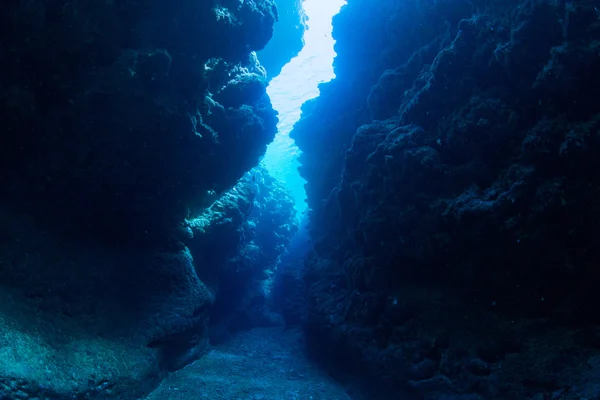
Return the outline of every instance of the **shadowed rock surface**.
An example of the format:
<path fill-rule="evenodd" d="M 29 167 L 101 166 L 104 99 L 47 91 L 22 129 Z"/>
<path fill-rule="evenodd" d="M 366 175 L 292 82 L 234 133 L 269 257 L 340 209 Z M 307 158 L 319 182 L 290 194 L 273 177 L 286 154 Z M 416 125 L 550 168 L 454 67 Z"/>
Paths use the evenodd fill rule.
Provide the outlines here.
<path fill-rule="evenodd" d="M 303 106 L 303 118 L 291 133 L 302 151 L 300 171 L 306 180 L 314 243 L 305 274 L 309 295 L 307 338 L 311 352 L 343 380 L 362 375 L 371 383 L 373 399 L 379 387 L 381 398 L 416 399 L 578 399 L 599 397 L 597 377 L 600 342 L 597 301 L 598 261 L 599 184 L 600 106 L 594 93 L 600 93 L 600 20 L 597 5 L 587 1 L 385 1 L 375 7 L 367 0 L 351 0 L 334 19 L 336 81 L 321 86 L 321 97 Z"/>
<path fill-rule="evenodd" d="M 259 326 L 282 325 L 281 317 L 272 312 L 278 262 L 286 252 L 286 248 L 297 228 L 296 224 L 293 199 L 286 190 L 282 182 L 271 177 L 262 165 L 253 169 L 230 191 L 216 201 L 199 216 L 186 221 L 186 229 L 189 235 L 184 241 L 190 249 L 197 264 L 207 266 L 199 271 L 200 278 L 215 289 L 218 294 L 215 303 L 210 310 L 210 337 L 213 344 L 227 339 L 232 332 Z"/>
<path fill-rule="evenodd" d="M 145 400 L 190 400 L 194 399 L 231 400 L 235 399 L 270 400 L 288 399 L 293 400 L 309 399 L 318 400 L 349 400 L 350 398 L 340 386 L 306 359 L 303 352 L 301 331 L 295 329 L 282 334 L 280 328 L 258 328 L 245 332 L 236 334 L 227 344 L 217 346 L 206 356 L 172 375 L 161 383 L 160 387 L 149 395 Z"/>
<path fill-rule="evenodd" d="M 262 169 L 255 170 L 218 198 L 197 217 L 188 219 L 180 230 L 179 250 L 141 252 L 137 249 L 115 251 L 81 240 L 76 243 L 58 238 L 28 222 L 23 216 L 18 219 L 3 214 L 2 222 L 7 238 L 1 245 L 4 289 L 0 291 L 0 394 L 36 396 L 40 398 L 69 398 L 74 395 L 96 398 L 138 398 L 153 388 L 161 378 L 195 360 L 208 350 L 208 316 L 212 317 L 211 336 L 225 338 L 239 329 L 260 326 L 282 325 L 281 318 L 271 312 L 276 264 L 296 228 L 293 219 L 293 202 L 282 186 Z M 146 268 L 146 274 L 136 275 L 135 270 Z M 47 281 L 47 290 L 37 287 Z"/>
<path fill-rule="evenodd" d="M 271 37 L 276 10 L 272 1 L 235 2 L 181 1 L 169 5 L 156 1 L 142 4 L 132 1 L 38 1 L 11 1 L 1 12 L 2 23 L 8 31 L 3 44 L 2 117 L 6 133 L 1 150 L 3 190 L 2 202 L 7 206 L 33 215 L 42 223 L 61 227 L 65 233 L 76 235 L 82 231 L 98 240 L 109 242 L 143 244 L 163 238 L 165 228 L 173 228 L 208 190 L 221 191 L 233 185 L 240 176 L 255 165 L 257 159 L 274 136 L 277 119 L 266 94 L 264 76 L 250 52 L 262 48 Z"/>
<path fill-rule="evenodd" d="M 208 312 L 217 297 L 220 259 L 206 261 L 195 249 L 182 222 L 197 218 L 218 198 L 234 205 L 205 221 L 211 232 L 228 217 L 234 234 L 248 216 L 236 208 L 253 204 L 254 198 L 248 191 L 230 192 L 244 173 L 254 166 L 276 132 L 277 117 L 266 94 L 266 74 L 253 53 L 263 48 L 272 35 L 276 12 L 273 1 L 139 1 L 16 0 L 5 3 L 0 11 L 0 24 L 4 29 L 0 46 L 0 117 L 4 126 L 0 154 L 0 359 L 0 398 L 75 399 L 137 399 L 151 390 L 166 373 L 192 361 L 206 350 Z M 244 238 L 233 247 L 248 245 Z M 265 247 L 265 253 L 282 251 Z"/>

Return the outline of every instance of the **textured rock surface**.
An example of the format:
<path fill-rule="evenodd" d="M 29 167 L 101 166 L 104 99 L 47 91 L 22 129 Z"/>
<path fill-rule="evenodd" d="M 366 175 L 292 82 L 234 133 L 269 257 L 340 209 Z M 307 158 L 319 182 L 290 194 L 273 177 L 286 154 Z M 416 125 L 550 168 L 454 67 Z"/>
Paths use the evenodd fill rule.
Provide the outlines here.
<path fill-rule="evenodd" d="M 138 398 L 150 389 L 164 373 L 190 361 L 204 350 L 206 317 L 215 295 L 212 283 L 201 280 L 213 268 L 182 244 L 179 225 L 186 216 L 195 216 L 251 168 L 275 134 L 277 118 L 265 93 L 265 73 L 253 54 L 268 42 L 277 13 L 273 1 L 145 1 L 14 0 L 2 5 L 0 21 L 4 31 L 0 49 L 0 117 L 4 125 L 0 153 L 0 239 L 0 398 Z"/>
<path fill-rule="evenodd" d="M 145 400 L 196 400 L 200 399 L 221 400 L 243 399 L 264 400 L 298 399 L 327 400 L 348 400 L 349 398 L 341 387 L 322 371 L 318 369 L 306 359 L 302 345 L 302 336 L 300 330 L 291 330 L 284 333 L 278 328 L 259 328 L 236 334 L 228 343 L 217 346 L 206 356 L 189 366 L 175 373 L 161 383 L 160 387 L 149 395 Z"/>
<path fill-rule="evenodd" d="M 593 93 L 599 92 L 600 20 L 593 2 L 517 1 L 385 1 L 374 9 L 367 0 L 350 0 L 334 20 L 337 80 L 322 87 L 322 97 L 304 106 L 303 117 L 292 134 L 302 151 L 302 175 L 306 178 L 315 244 L 307 265 L 310 305 L 306 332 L 313 352 L 339 373 L 362 373 L 388 392 L 381 397 L 389 400 L 389 391 L 420 399 L 576 399 L 597 397 L 597 361 L 600 338 L 597 327 L 598 236 L 593 234 L 598 223 L 600 108 Z"/>
<path fill-rule="evenodd" d="M 262 64 L 265 68 L 269 79 L 278 75 L 285 64 L 299 53 L 303 45 L 303 35 L 305 30 L 306 16 L 303 11 L 302 4 L 302 0 L 276 0 L 278 15 L 278 19 L 274 26 L 273 38 L 269 42 L 264 49 L 258 52 L 258 56 Z"/>
<path fill-rule="evenodd" d="M 95 232 L 100 240 L 141 242 L 160 236 L 165 228 L 179 222 L 193 202 L 207 190 L 220 191 L 232 185 L 241 174 L 251 168 L 275 133 L 276 117 L 265 94 L 265 85 L 253 70 L 250 51 L 261 49 L 270 38 L 275 17 L 275 6 L 271 1 L 234 2 L 183 1 L 171 4 L 154 1 L 141 6 L 135 2 L 110 2 L 97 0 L 92 2 L 69 1 L 14 1 L 3 9 L 1 18 L 8 32 L 3 46 L 2 109 L 5 135 L 2 150 L 2 202 L 33 215 L 42 223 L 55 224 L 59 219 L 67 233 Z"/>
<path fill-rule="evenodd" d="M 191 255 L 185 248 L 167 252 L 110 251 L 92 241 L 74 241 L 54 236 L 52 231 L 36 225 L 25 218 L 2 215 L 3 239 L 0 249 L 0 266 L 2 273 L 0 296 L 0 393 L 12 398 L 32 397 L 64 399 L 80 396 L 87 398 L 137 398 L 152 388 L 166 371 L 175 367 L 175 359 L 186 353 L 198 356 L 205 348 L 206 310 L 213 300 L 212 294 L 198 278 Z"/>
<path fill-rule="evenodd" d="M 233 331 L 254 326 L 282 325 L 281 318 L 271 312 L 276 264 L 295 230 L 293 202 L 280 183 L 269 176 L 263 168 L 255 168 L 235 186 L 220 196 L 197 217 L 184 221 L 179 232 L 179 249 L 160 252 L 120 251 L 111 253 L 104 247 L 81 241 L 75 243 L 55 238 L 46 232 L 24 224 L 24 217 L 15 222 L 8 217 L 2 219 L 7 239 L 2 245 L 5 289 L 0 292 L 0 372 L 0 389 L 11 395 L 20 391 L 43 398 L 51 397 L 66 398 L 75 395 L 105 398 L 139 396 L 151 389 L 166 372 L 179 369 L 202 355 L 208 349 L 208 316 L 212 318 L 211 331 L 215 341 L 227 338 Z M 131 271 L 143 267 L 147 271 L 142 277 Z M 40 280 L 48 282 L 47 289 L 40 289 Z M 62 282 L 58 288 L 51 285 L 56 281 Z"/>
<path fill-rule="evenodd" d="M 234 188 L 208 208 L 201 216 L 187 222 L 192 236 L 186 242 L 200 264 L 212 266 L 203 270 L 201 277 L 203 281 L 211 283 L 217 293 L 216 302 L 210 313 L 211 323 L 211 342 L 216 343 L 228 338 L 229 334 L 240 329 L 258 326 L 282 325 L 281 317 L 272 313 L 273 294 L 277 265 L 297 227 L 294 220 L 293 200 L 280 181 L 273 179 L 262 166 L 253 169 Z"/>

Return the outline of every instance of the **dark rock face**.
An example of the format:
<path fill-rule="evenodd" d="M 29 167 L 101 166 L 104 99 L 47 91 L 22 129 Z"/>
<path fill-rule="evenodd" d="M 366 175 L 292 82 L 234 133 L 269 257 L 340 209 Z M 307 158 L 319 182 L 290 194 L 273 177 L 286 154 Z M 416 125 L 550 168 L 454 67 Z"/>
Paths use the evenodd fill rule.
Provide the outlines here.
<path fill-rule="evenodd" d="M 307 229 L 308 218 L 302 218 L 299 224 L 298 230 L 288 245 L 288 250 L 282 258 L 279 266 L 277 270 L 277 277 L 275 295 L 276 300 L 275 305 L 275 309 L 284 318 L 286 329 L 292 327 L 300 327 L 306 322 L 307 306 L 307 289 L 303 274 L 304 270 L 304 261 L 306 256 L 311 248 L 311 241 Z"/>
<path fill-rule="evenodd" d="M 0 117 L 4 126 L 0 152 L 0 222 L 0 391 L 11 397 L 133 399 L 148 391 L 166 371 L 175 369 L 199 355 L 205 347 L 208 310 L 215 300 L 214 282 L 202 281 L 211 271 L 191 246 L 186 248 L 180 225 L 186 217 L 194 217 L 254 166 L 275 134 L 277 119 L 265 91 L 266 76 L 253 51 L 261 50 L 271 37 L 276 11 L 273 1 L 89 1 L 13 0 L 2 5 L 0 20 L 3 30 L 0 46 Z"/>
<path fill-rule="evenodd" d="M 303 152 L 301 173 L 306 180 L 315 244 L 307 263 L 306 280 L 309 286 L 308 337 L 312 350 L 339 372 L 340 358 L 351 372 L 361 372 L 388 393 L 426 399 L 509 399 L 597 397 L 591 377 L 597 369 L 600 338 L 595 324 L 600 316 L 595 303 L 599 241 L 594 232 L 600 218 L 595 204 L 600 201 L 598 166 L 600 137 L 600 107 L 594 94 L 600 92 L 600 56 L 600 15 L 592 2 L 516 1 L 385 1 L 375 9 L 367 1 L 350 0 L 334 20 L 337 80 L 322 86 L 322 97 L 306 105 L 292 135 Z"/>
<path fill-rule="evenodd" d="M 269 42 L 258 54 L 261 64 L 265 67 L 269 79 L 278 75 L 285 64 L 299 53 L 303 46 L 303 37 L 305 29 L 306 19 L 302 6 L 302 0 L 276 0 L 278 15 L 278 19 L 274 26 L 273 38 Z"/>
<path fill-rule="evenodd" d="M 147 3 L 98 1 L 16 2 L 7 3 L 1 18 L 6 30 L 3 46 L 2 109 L 5 136 L 0 156 L 2 160 L 3 202 L 42 219 L 60 218 L 69 232 L 94 228 L 100 239 L 112 240 L 101 235 L 130 241 L 143 240 L 180 221 L 194 201 L 208 190 L 220 191 L 232 185 L 241 174 L 251 168 L 275 132 L 276 117 L 265 94 L 265 83 L 250 84 L 247 76 L 253 73 L 249 52 L 261 49 L 271 37 L 276 11 L 273 2 L 207 2 Z"/>
<path fill-rule="evenodd" d="M 190 236 L 184 240 L 190 249 L 199 268 L 200 278 L 217 294 L 215 303 L 209 312 L 211 343 L 216 343 L 227 339 L 230 334 L 239 330 L 260 326 L 282 325 L 283 321 L 278 314 L 272 313 L 277 266 L 297 228 L 295 221 L 294 201 L 281 182 L 270 176 L 264 167 L 260 166 L 251 170 L 237 185 L 209 207 L 198 217 L 187 221 Z"/>

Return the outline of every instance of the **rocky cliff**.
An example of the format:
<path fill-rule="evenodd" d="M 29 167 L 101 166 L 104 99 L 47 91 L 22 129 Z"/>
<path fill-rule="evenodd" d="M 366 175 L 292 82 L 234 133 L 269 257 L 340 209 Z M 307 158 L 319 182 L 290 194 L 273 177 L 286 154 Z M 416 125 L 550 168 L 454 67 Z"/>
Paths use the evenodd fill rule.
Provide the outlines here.
<path fill-rule="evenodd" d="M 333 22 L 337 56 L 334 64 L 337 80 L 321 86 L 321 97 L 303 107 L 303 118 L 291 133 L 303 152 L 301 173 L 306 180 L 315 244 L 307 262 L 305 279 L 309 286 L 308 340 L 314 353 L 338 375 L 361 374 L 383 391 L 382 398 L 453 399 L 574 399 L 599 397 L 593 378 L 600 366 L 597 296 L 598 237 L 593 233 L 600 218 L 596 205 L 600 200 L 598 166 L 600 138 L 600 109 L 595 94 L 600 91 L 600 15 L 593 2 L 468 0 L 378 2 L 377 8 L 367 0 L 350 0 Z M 339 369 L 340 359 L 347 368 Z"/>
<path fill-rule="evenodd" d="M 266 94 L 266 77 L 254 54 L 270 40 L 277 12 L 273 1 L 146 1 L 12 0 L 3 4 L 0 16 L 3 33 L 0 43 L 0 117 L 4 125 L 0 154 L 0 217 L 2 229 L 0 248 L 0 398 L 109 398 L 134 399 L 149 391 L 164 374 L 199 355 L 205 347 L 208 310 L 218 296 L 215 283 L 202 280 L 214 266 L 205 264 L 189 245 L 183 219 L 197 217 L 255 164 L 276 132 L 277 117 Z"/>

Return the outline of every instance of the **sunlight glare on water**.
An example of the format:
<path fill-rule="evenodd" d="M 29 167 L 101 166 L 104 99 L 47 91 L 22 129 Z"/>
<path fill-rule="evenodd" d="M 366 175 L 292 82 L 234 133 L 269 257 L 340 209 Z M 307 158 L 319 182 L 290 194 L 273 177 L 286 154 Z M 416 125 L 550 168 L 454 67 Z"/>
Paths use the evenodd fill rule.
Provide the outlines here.
<path fill-rule="evenodd" d="M 295 123 L 299 120 L 303 103 L 319 95 L 318 84 L 329 81 L 335 77 L 332 65 L 335 56 L 331 22 L 333 17 L 347 1 L 343 0 L 305 0 L 303 4 L 304 11 L 308 17 L 308 28 L 305 32 L 304 39 L 305 45 L 299 54 L 286 65 L 278 76 L 272 79 L 267 90 L 273 106 L 279 113 L 278 133 L 274 141 L 268 147 L 263 161 L 271 174 L 275 177 L 284 181 L 295 198 L 296 208 L 299 216 L 306 210 L 304 183 L 297 170 L 299 150 L 289 135 Z"/>

